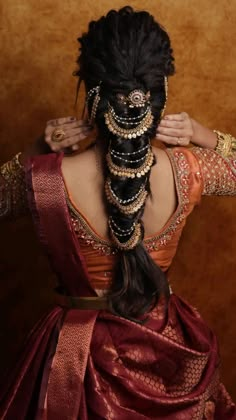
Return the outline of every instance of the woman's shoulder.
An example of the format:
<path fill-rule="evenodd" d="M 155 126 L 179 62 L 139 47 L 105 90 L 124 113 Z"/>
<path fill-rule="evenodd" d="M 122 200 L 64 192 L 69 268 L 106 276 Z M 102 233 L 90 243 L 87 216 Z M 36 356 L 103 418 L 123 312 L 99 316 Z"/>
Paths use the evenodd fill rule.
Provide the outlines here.
<path fill-rule="evenodd" d="M 172 166 L 173 170 L 178 172 L 179 173 L 184 172 L 185 174 L 193 172 L 199 172 L 199 160 L 193 150 L 195 148 L 189 147 L 184 147 L 178 146 L 176 147 L 164 147 L 166 148 L 161 150 L 161 154 L 163 162 L 167 162 L 169 160 Z"/>
<path fill-rule="evenodd" d="M 167 186 L 170 182 L 175 184 L 176 189 L 182 197 L 182 201 L 187 200 L 190 202 L 194 201 L 198 202 L 201 195 L 203 186 L 199 162 L 191 148 L 177 146 L 179 147 L 167 147 L 163 149 L 154 148 L 154 153 L 158 163 L 153 173 L 154 178 L 152 184 L 155 185 L 160 175 L 163 184 L 163 181 Z"/>
<path fill-rule="evenodd" d="M 163 177 L 170 172 L 174 175 L 179 174 L 183 172 L 187 175 L 187 172 L 192 172 L 199 169 L 199 165 L 195 155 L 192 153 L 191 148 L 181 147 L 161 147 L 153 146 L 152 149 L 156 159 L 157 164 L 153 168 L 153 173 L 159 176 L 160 171 Z"/>
<path fill-rule="evenodd" d="M 63 177 L 66 183 L 72 190 L 76 188 L 77 190 L 78 188 L 82 191 L 86 188 L 90 187 L 91 184 L 98 185 L 98 180 L 100 180 L 100 172 L 99 170 L 95 152 L 94 147 L 90 147 L 90 148 L 82 152 L 67 156 L 64 156 L 62 160 L 62 164 L 61 168 Z"/>

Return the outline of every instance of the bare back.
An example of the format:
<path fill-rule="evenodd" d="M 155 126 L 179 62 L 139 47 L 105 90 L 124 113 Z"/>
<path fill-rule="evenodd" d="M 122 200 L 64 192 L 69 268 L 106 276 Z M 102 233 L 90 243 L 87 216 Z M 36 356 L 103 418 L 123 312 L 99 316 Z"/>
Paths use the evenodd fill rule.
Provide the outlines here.
<path fill-rule="evenodd" d="M 62 170 L 64 181 L 70 196 L 74 204 L 77 208 L 87 219 L 96 232 L 103 238 L 109 239 L 108 231 L 107 216 L 103 195 L 104 185 L 104 178 L 102 172 L 101 163 L 99 164 L 100 155 L 96 157 L 95 147 L 92 147 L 82 153 L 69 157 L 64 157 L 62 164 Z M 170 218 L 174 212 L 177 206 L 177 197 L 173 169 L 169 157 L 165 151 L 154 146 L 152 149 L 156 157 L 157 163 L 151 170 L 150 182 L 152 194 L 146 201 L 143 219 L 145 230 L 145 237 L 150 236 L 160 231 Z"/>

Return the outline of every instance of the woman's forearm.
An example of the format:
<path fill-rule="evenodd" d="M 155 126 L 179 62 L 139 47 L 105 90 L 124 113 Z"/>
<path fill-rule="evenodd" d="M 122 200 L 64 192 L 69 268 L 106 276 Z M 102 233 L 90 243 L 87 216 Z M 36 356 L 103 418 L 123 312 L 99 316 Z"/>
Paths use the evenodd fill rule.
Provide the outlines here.
<path fill-rule="evenodd" d="M 195 120 L 191 118 L 192 125 L 193 129 L 193 135 L 191 141 L 194 144 L 201 147 L 211 149 L 215 149 L 215 148 L 217 144 L 217 135 L 211 130 L 203 126 Z"/>

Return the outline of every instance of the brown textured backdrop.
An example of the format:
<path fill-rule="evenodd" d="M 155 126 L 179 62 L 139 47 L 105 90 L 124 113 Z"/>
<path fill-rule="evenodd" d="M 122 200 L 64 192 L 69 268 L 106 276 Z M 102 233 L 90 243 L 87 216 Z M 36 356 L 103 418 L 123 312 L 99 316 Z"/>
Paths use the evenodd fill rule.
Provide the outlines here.
<path fill-rule="evenodd" d="M 59 1 L 9 0 L 0 4 L 1 27 L 1 52 L 0 56 L 1 84 L 0 108 L 1 112 L 0 163 L 5 161 L 18 151 L 23 149 L 43 131 L 46 121 L 53 118 L 73 114 L 73 104 L 76 81 L 71 77 L 77 52 L 77 36 L 86 29 L 88 21 L 98 18 L 112 7 L 118 8 L 127 4 L 124 0 L 77 1 L 73 0 Z M 235 47 L 236 33 L 235 19 L 236 13 L 236 2 L 217 0 L 167 0 L 154 1 L 146 0 L 145 6 L 166 28 L 170 34 L 175 52 L 177 69 L 177 74 L 171 81 L 168 110 L 172 112 L 186 111 L 207 126 L 236 134 L 234 124 L 236 107 L 235 103 L 236 91 L 235 77 L 236 71 Z M 236 231 L 233 221 L 236 208 L 235 197 L 210 197 L 202 199 L 202 204 L 189 218 L 171 272 L 172 285 L 175 290 L 197 307 L 210 325 L 218 334 L 222 358 L 222 375 L 225 383 L 236 401 L 236 327 L 235 310 L 236 302 L 235 279 L 236 264 L 235 259 Z M 0 324 L 1 353 L 0 364 L 1 369 L 12 363 L 25 335 L 50 302 L 50 289 L 53 282 L 53 277 L 36 241 L 30 220 L 22 220 L 15 223 L 1 223 L 0 260 L 1 296 L 0 305 L 1 309 Z M 143 9 L 143 2 L 132 0 L 128 3 L 138 9 Z M 83 100 L 81 93 L 80 109 Z"/>

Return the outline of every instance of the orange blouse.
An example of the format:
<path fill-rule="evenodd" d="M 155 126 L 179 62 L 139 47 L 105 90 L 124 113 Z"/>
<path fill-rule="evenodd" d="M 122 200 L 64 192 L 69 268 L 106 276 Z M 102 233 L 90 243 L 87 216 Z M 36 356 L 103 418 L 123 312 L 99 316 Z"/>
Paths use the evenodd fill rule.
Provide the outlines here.
<path fill-rule="evenodd" d="M 201 149 L 199 148 L 188 149 L 180 147 L 166 150 L 172 165 L 178 198 L 178 204 L 176 210 L 161 230 L 155 234 L 144 239 L 144 245 L 155 262 L 165 271 L 169 268 L 176 252 L 178 243 L 187 217 L 192 211 L 194 207 L 200 200 L 202 193 L 207 194 L 217 192 L 217 194 L 227 193 L 235 194 L 236 177 L 232 170 L 232 162 L 229 166 L 225 160 L 212 150 Z M 84 255 L 93 288 L 97 290 L 109 288 L 112 277 L 112 272 L 117 256 L 118 251 L 111 242 L 101 237 L 87 219 L 76 206 L 70 193 L 67 191 L 67 201 L 74 229 L 77 235 L 83 255 Z"/>

